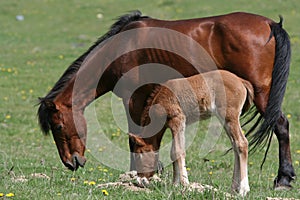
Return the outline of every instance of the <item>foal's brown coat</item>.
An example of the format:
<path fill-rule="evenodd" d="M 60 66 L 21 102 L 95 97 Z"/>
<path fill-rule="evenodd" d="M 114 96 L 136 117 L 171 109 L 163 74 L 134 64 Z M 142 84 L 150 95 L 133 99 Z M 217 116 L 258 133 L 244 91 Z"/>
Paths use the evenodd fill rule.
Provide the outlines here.
<path fill-rule="evenodd" d="M 193 76 L 188 78 L 176 79 L 168 81 L 161 86 L 157 87 L 148 99 L 147 106 L 143 112 L 141 124 L 145 126 L 142 135 L 138 136 L 130 133 L 130 138 L 136 143 L 134 151 L 136 158 L 136 163 L 139 176 L 145 181 L 154 174 L 158 159 L 158 153 L 162 137 L 166 128 L 170 128 L 172 133 L 173 138 L 171 152 L 171 158 L 173 162 L 173 168 L 174 172 L 173 181 L 176 185 L 180 182 L 185 185 L 189 183 L 185 163 L 185 126 L 196 121 L 209 118 L 212 115 L 216 115 L 224 127 L 231 141 L 235 156 L 235 161 L 232 185 L 232 190 L 237 192 L 244 197 L 249 190 L 247 171 L 248 142 L 242 132 L 239 121 L 239 116 L 250 107 L 253 97 L 253 86 L 248 82 L 227 71 L 219 70 Z M 163 128 L 158 133 L 153 131 L 153 123 L 164 120 Z"/>

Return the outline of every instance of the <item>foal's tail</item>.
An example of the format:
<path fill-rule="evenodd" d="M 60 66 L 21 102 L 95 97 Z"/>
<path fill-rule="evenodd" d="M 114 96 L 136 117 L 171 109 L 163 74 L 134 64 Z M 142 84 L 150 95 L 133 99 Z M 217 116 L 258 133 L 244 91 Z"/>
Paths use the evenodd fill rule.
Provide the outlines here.
<path fill-rule="evenodd" d="M 242 114 L 246 113 L 250 108 L 253 102 L 254 96 L 254 89 L 252 85 L 249 81 L 242 79 L 241 80 L 242 82 L 247 91 L 247 97 L 244 104 L 242 111 Z"/>
<path fill-rule="evenodd" d="M 246 135 L 249 139 L 249 145 L 252 146 L 251 151 L 264 146 L 268 143 L 268 147 L 269 147 L 275 126 L 282 113 L 281 108 L 286 88 L 289 72 L 290 61 L 291 53 L 290 42 L 289 37 L 286 31 L 282 27 L 282 23 L 283 19 L 280 15 L 280 22 L 278 23 L 273 22 L 270 26 L 271 30 L 270 39 L 274 36 L 276 42 L 275 47 L 275 54 L 274 65 L 272 75 L 272 82 L 268 101 L 266 109 L 263 115 L 260 116 L 254 126 L 250 129 Z M 259 130 L 255 131 L 256 127 L 261 123 Z"/>

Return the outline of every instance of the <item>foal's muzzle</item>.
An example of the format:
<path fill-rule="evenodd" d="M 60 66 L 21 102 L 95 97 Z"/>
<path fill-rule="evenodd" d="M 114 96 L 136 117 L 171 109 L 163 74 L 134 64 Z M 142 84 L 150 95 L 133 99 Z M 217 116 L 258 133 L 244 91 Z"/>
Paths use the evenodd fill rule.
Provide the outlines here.
<path fill-rule="evenodd" d="M 64 163 L 66 167 L 70 170 L 74 171 L 78 169 L 80 167 L 84 167 L 86 161 L 86 157 L 85 159 L 82 155 L 81 157 L 76 151 L 72 156 L 71 162 L 69 159 L 66 163 Z"/>

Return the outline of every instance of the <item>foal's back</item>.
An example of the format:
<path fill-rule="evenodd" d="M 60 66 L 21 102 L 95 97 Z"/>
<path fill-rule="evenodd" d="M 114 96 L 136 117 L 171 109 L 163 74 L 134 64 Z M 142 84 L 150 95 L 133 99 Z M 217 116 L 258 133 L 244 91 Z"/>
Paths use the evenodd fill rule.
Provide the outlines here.
<path fill-rule="evenodd" d="M 224 120 L 226 118 L 230 115 L 239 116 L 241 113 L 249 108 L 253 98 L 253 86 L 248 82 L 227 71 L 220 70 L 199 74 L 186 78 L 175 79 L 167 81 L 163 85 L 156 88 L 149 98 L 147 107 L 145 111 L 149 113 L 149 108 L 153 105 L 158 104 L 164 108 L 164 109 L 159 108 L 155 110 L 156 117 L 167 115 L 167 119 L 183 113 L 186 118 L 186 123 L 189 124 L 199 120 L 200 119 L 206 119 L 212 115 L 216 115 Z M 149 115 L 145 112 L 143 116 L 144 123 L 145 125 L 145 114 Z"/>

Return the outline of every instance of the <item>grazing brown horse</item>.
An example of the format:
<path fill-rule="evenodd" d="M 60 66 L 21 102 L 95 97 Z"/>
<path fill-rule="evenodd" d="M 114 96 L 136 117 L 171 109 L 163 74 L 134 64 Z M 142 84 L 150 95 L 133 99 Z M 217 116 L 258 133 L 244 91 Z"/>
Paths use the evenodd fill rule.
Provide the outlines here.
<path fill-rule="evenodd" d="M 274 182 L 276 188 L 284 187 L 291 188 L 290 182 L 294 179 L 295 175 L 291 160 L 289 134 L 289 122 L 281 110 L 281 106 L 286 87 L 290 62 L 290 44 L 288 35 L 282 27 L 282 19 L 277 23 L 265 17 L 247 13 L 233 13 L 225 15 L 204 18 L 172 21 L 165 21 L 143 16 L 137 11 L 121 17 L 111 28 L 109 32 L 102 37 L 82 55 L 74 61 L 46 96 L 40 99 L 40 105 L 38 111 L 39 122 L 43 132 L 47 133 L 51 130 L 55 140 L 61 160 L 69 169 L 74 170 L 85 163 L 84 153 L 87 131 L 85 119 L 83 114 L 86 106 L 100 96 L 110 91 L 122 98 L 127 114 L 129 132 L 138 133 L 141 114 L 143 110 L 145 100 L 152 91 L 153 85 L 149 84 L 143 86 L 139 85 L 145 82 L 152 70 L 150 65 L 147 69 L 147 73 L 141 73 L 137 70 L 129 76 L 123 76 L 142 65 L 149 63 L 159 63 L 179 72 L 171 75 L 162 71 L 154 74 L 160 77 L 160 83 L 173 78 L 186 77 L 218 68 L 230 71 L 240 77 L 251 82 L 254 88 L 254 101 L 259 118 L 250 118 L 257 120 L 247 135 L 250 139 L 249 143 L 255 149 L 268 143 L 274 131 L 279 142 L 279 167 L 278 174 Z M 195 47 L 197 45 L 202 47 L 215 65 L 208 65 Z M 124 81 L 116 90 L 115 87 L 120 79 Z M 131 168 L 134 169 L 134 161 L 131 154 Z M 129 142 L 131 151 L 134 145 Z M 189 39 L 183 41 L 182 36 Z"/>
<path fill-rule="evenodd" d="M 171 159 L 173 162 L 173 184 L 182 183 L 184 186 L 189 184 L 185 160 L 185 126 L 197 121 L 206 119 L 213 115 L 217 117 L 223 125 L 230 140 L 234 151 L 235 159 L 234 170 L 232 184 L 232 191 L 244 196 L 250 191 L 248 181 L 247 163 L 248 153 L 248 142 L 242 131 L 239 121 L 240 115 L 249 109 L 254 96 L 254 91 L 252 85 L 248 82 L 227 71 L 221 70 L 216 70 L 184 78 L 170 80 L 155 88 L 147 101 L 147 104 L 141 118 L 141 125 L 145 127 L 140 135 L 133 134 L 129 134 L 130 139 L 134 142 L 134 150 L 138 176 L 138 182 L 143 185 L 148 183 L 148 179 L 154 175 L 158 161 L 158 154 L 162 137 L 167 128 L 171 129 L 172 135 Z M 164 125 L 163 129 L 157 133 L 153 132 L 153 128 L 149 124 L 151 120 L 163 121 Z"/>

